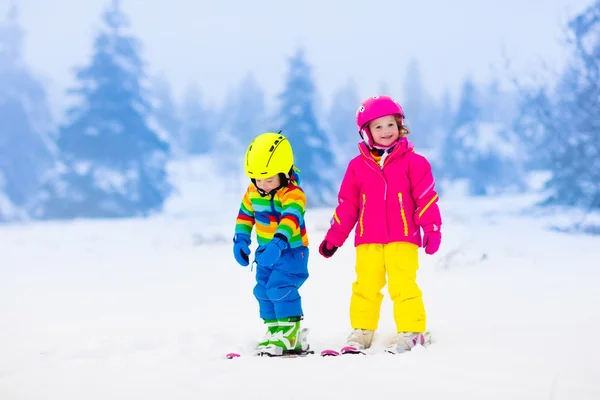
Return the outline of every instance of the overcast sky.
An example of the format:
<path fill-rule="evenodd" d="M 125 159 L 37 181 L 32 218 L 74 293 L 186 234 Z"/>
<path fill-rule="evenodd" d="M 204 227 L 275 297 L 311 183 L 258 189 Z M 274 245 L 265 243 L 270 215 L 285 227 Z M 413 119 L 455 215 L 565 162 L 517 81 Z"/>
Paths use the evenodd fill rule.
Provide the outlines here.
<path fill-rule="evenodd" d="M 567 19 L 590 4 L 590 0 L 272 0 L 122 0 L 123 9 L 131 19 L 133 32 L 143 41 L 144 57 L 151 65 L 150 73 L 164 72 L 179 98 L 188 82 L 196 82 L 209 100 L 221 101 L 228 88 L 234 87 L 247 72 L 252 72 L 263 87 L 270 102 L 282 90 L 288 57 L 293 54 L 298 45 L 304 46 L 308 60 L 314 66 L 314 75 L 321 99 L 328 104 L 332 92 L 352 77 L 359 86 L 361 97 L 377 92 L 382 82 L 386 82 L 393 95 L 400 98 L 405 69 L 410 58 L 418 58 L 427 88 L 436 96 L 446 88 L 455 91 L 466 74 L 482 80 L 487 79 L 503 64 L 503 49 L 523 76 L 539 71 L 542 59 L 553 65 L 560 65 L 564 59 L 562 27 Z M 27 30 L 25 56 L 30 66 L 48 81 L 53 108 L 60 109 L 65 102 L 64 89 L 73 82 L 72 68 L 88 62 L 94 36 L 107 0 L 0 0 L 0 15 L 5 15 L 11 1 L 20 5 L 22 26 Z"/>

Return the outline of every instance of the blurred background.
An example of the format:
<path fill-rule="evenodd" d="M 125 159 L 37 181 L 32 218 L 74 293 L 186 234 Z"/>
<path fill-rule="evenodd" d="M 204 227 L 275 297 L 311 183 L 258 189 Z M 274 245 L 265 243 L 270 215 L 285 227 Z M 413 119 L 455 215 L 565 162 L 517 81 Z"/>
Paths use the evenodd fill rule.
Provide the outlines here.
<path fill-rule="evenodd" d="M 0 220 L 5 223 L 83 218 L 126 218 L 160 214 L 183 190 L 182 182 L 193 178 L 202 189 L 195 201 L 200 215 L 220 206 L 219 197 L 239 200 L 248 181 L 243 174 L 242 161 L 247 144 L 259 133 L 282 130 L 294 145 L 298 167 L 302 170 L 310 207 L 329 207 L 335 204 L 337 191 L 348 161 L 357 154 L 358 133 L 353 120 L 361 99 L 377 94 L 390 94 L 404 106 L 415 148 L 432 162 L 441 195 L 457 192 L 470 196 L 495 196 L 508 193 L 538 192 L 540 206 L 578 208 L 586 212 L 600 208 L 600 1 L 579 0 L 423 1 L 230 0 L 211 2 L 140 0 L 0 0 Z M 571 226 L 596 233 L 593 226 Z M 236 208 L 225 211 L 234 219 Z"/>

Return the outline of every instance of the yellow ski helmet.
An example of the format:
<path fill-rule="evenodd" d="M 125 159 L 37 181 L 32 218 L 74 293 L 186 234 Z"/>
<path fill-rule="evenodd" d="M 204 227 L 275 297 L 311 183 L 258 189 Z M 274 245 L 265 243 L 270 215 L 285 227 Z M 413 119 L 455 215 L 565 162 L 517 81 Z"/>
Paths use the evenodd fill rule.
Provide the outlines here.
<path fill-rule="evenodd" d="M 294 163 L 293 151 L 290 142 L 281 133 L 264 133 L 258 136 L 252 141 L 247 150 L 245 158 L 245 171 L 247 176 L 251 179 L 265 179 L 279 174 L 283 174 L 287 177 L 289 175 Z"/>

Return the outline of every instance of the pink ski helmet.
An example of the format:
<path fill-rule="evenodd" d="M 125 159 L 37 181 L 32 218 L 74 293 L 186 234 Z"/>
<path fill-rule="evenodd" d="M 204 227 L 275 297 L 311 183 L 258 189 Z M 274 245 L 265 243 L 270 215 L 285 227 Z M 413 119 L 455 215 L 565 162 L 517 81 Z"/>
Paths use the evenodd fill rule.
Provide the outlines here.
<path fill-rule="evenodd" d="M 374 141 L 371 133 L 367 125 L 372 121 L 378 118 L 389 115 L 398 116 L 402 121 L 405 117 L 404 112 L 399 103 L 389 96 L 381 95 L 377 95 L 364 100 L 359 107 L 356 114 L 356 122 L 358 129 L 360 135 L 369 148 L 373 148 Z"/>

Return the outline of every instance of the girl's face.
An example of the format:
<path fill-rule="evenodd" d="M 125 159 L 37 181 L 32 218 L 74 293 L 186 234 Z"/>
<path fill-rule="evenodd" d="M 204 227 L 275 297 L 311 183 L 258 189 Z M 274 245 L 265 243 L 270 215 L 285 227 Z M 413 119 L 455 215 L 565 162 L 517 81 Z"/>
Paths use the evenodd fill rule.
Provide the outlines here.
<path fill-rule="evenodd" d="M 390 115 L 388 116 L 380 117 L 370 122 L 368 127 L 372 135 L 374 143 L 385 147 L 390 146 L 394 143 L 399 139 L 399 128 L 396 120 L 394 116 Z"/>
<path fill-rule="evenodd" d="M 260 189 L 266 193 L 270 193 L 272 190 L 277 189 L 280 185 L 281 184 L 279 175 L 275 175 L 268 178 L 262 179 L 256 179 L 256 186 Z"/>

